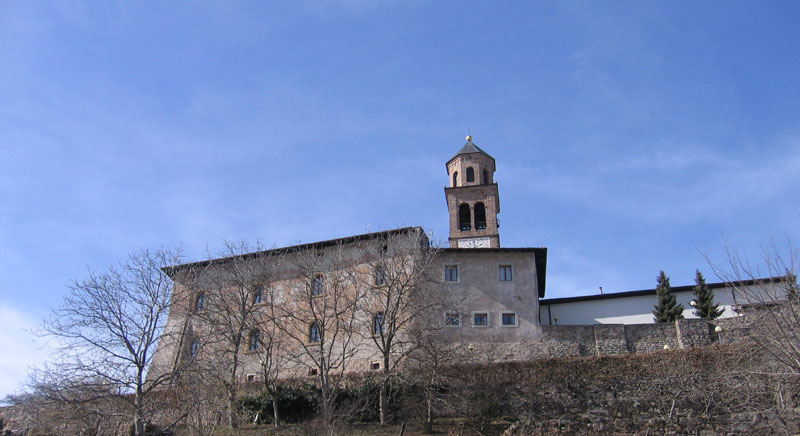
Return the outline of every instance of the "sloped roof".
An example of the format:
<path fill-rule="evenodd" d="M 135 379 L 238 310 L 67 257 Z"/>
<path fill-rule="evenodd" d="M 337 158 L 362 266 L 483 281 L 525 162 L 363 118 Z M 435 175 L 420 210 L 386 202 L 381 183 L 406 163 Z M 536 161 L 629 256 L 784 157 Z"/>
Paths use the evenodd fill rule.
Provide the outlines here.
<path fill-rule="evenodd" d="M 356 242 L 380 238 L 384 238 L 396 235 L 414 232 L 420 232 L 424 235 L 424 229 L 418 226 L 415 226 L 357 235 L 334 239 L 265 250 L 238 255 L 176 265 L 167 266 L 162 269 L 170 278 L 175 272 L 192 267 L 208 266 L 214 264 L 222 264 L 236 260 L 270 256 L 323 248 L 341 244 L 344 245 Z"/>
<path fill-rule="evenodd" d="M 495 159 L 485 151 L 473 143 L 471 139 L 468 139 L 466 144 L 454 155 L 447 161 L 447 165 L 454 159 L 460 155 L 476 153 L 482 154 L 488 157 L 493 160 Z"/>

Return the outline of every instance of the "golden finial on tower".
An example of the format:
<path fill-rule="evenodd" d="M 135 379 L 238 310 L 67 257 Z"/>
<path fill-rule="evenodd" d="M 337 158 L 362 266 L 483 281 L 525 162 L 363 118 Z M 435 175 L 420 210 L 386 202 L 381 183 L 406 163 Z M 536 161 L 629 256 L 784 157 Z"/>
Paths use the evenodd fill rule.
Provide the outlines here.
<path fill-rule="evenodd" d="M 468 135 L 466 138 L 467 141 L 470 142 L 472 141 L 472 139 L 471 135 Z"/>

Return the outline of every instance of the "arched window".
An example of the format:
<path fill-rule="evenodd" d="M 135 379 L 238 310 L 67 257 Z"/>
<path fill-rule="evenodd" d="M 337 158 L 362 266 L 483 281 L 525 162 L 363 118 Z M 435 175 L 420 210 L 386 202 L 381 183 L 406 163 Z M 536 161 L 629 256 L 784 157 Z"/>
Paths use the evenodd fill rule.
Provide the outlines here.
<path fill-rule="evenodd" d="M 201 292 L 196 295 L 195 305 L 195 309 L 197 312 L 202 311 L 205 309 L 206 304 L 206 300 L 205 293 Z"/>
<path fill-rule="evenodd" d="M 310 325 L 309 330 L 309 342 L 312 343 L 319 343 L 320 341 L 320 330 L 318 324 L 315 322 Z"/>
<path fill-rule="evenodd" d="M 258 331 L 252 331 L 249 336 L 249 345 L 248 350 L 251 351 L 256 351 L 259 349 L 260 341 L 260 335 Z"/>
<path fill-rule="evenodd" d="M 474 220 L 476 229 L 481 230 L 486 228 L 486 218 L 485 207 L 482 202 L 479 202 L 474 205 Z"/>
<path fill-rule="evenodd" d="M 258 286 L 255 291 L 253 299 L 254 303 L 255 304 L 259 304 L 263 302 L 263 286 Z"/>
<path fill-rule="evenodd" d="M 453 187 L 457 187 L 458 185 L 458 173 L 457 171 L 453 173 L 453 180 L 452 185 Z"/>
<path fill-rule="evenodd" d="M 321 295 L 324 291 L 324 282 L 323 277 L 321 274 L 317 274 L 313 277 L 312 284 L 312 294 L 315 295 Z"/>
<path fill-rule="evenodd" d="M 191 342 L 190 349 L 190 357 L 194 358 L 195 357 L 196 357 L 199 351 L 200 345 L 200 341 L 197 337 Z"/>
<path fill-rule="evenodd" d="M 375 268 L 375 284 L 378 285 L 384 285 L 386 282 L 385 268 L 384 265 L 377 265 Z"/>
<path fill-rule="evenodd" d="M 459 227 L 461 231 L 470 230 L 471 226 L 470 207 L 468 204 L 464 203 L 459 206 Z"/>
<path fill-rule="evenodd" d="M 467 169 L 466 176 L 466 182 L 474 182 L 475 177 L 474 176 L 474 170 L 472 167 L 468 167 Z"/>
<path fill-rule="evenodd" d="M 481 183 L 484 184 L 484 185 L 489 183 L 488 172 L 487 170 L 483 170 L 482 173 L 482 179 Z"/>
<path fill-rule="evenodd" d="M 384 322 L 385 315 L 384 317 L 384 312 L 379 312 L 374 315 L 373 320 L 373 335 L 382 335 L 384 332 L 385 320 Z"/>

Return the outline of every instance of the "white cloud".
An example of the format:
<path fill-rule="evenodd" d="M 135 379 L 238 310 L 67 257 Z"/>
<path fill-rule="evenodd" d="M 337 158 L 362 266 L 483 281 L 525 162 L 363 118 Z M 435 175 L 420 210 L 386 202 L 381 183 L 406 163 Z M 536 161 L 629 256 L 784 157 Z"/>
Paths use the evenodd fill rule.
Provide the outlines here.
<path fill-rule="evenodd" d="M 7 395 L 21 392 L 28 373 L 28 367 L 39 365 L 47 358 L 47 350 L 42 347 L 43 342 L 29 332 L 39 326 L 39 321 L 34 315 L 14 307 L 6 302 L 0 302 L 0 400 Z"/>

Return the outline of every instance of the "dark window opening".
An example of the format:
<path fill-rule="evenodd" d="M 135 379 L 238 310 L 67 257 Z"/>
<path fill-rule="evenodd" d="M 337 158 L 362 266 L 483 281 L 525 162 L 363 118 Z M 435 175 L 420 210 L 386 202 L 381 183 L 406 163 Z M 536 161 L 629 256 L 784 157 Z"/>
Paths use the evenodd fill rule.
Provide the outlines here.
<path fill-rule="evenodd" d="M 199 351 L 200 346 L 200 342 L 199 339 L 194 339 L 191 344 L 190 349 L 190 355 L 192 358 L 196 357 Z"/>
<path fill-rule="evenodd" d="M 312 343 L 319 343 L 320 341 L 320 331 L 317 323 L 312 323 L 309 329 L 309 342 Z"/>
<path fill-rule="evenodd" d="M 379 370 L 380 368 L 380 362 L 372 362 L 371 365 L 371 369 L 374 370 Z"/>
<path fill-rule="evenodd" d="M 255 380 L 255 374 L 248 374 L 247 377 L 247 382 L 254 382 Z"/>
<path fill-rule="evenodd" d="M 468 167 L 470 168 L 467 168 L 466 177 L 466 182 L 474 182 L 475 177 L 474 176 L 474 170 L 472 167 Z"/>
<path fill-rule="evenodd" d="M 514 313 L 503 313 L 502 316 L 502 325 L 505 326 L 516 326 L 516 314 Z"/>
<path fill-rule="evenodd" d="M 195 307 L 196 311 L 202 311 L 205 309 L 205 305 L 206 301 L 205 294 L 201 292 L 197 294 L 195 304 L 196 302 Z"/>
<path fill-rule="evenodd" d="M 309 369 L 309 374 L 310 376 L 314 376 L 318 374 L 318 370 L 316 368 L 313 368 Z"/>
<path fill-rule="evenodd" d="M 248 350 L 251 351 L 256 351 L 259 349 L 260 339 L 260 335 L 258 331 L 252 331 L 249 337 L 249 345 Z"/>
<path fill-rule="evenodd" d="M 263 287 L 259 286 L 255 291 L 254 298 L 253 297 L 254 304 L 259 304 L 263 302 Z"/>
<path fill-rule="evenodd" d="M 453 175 L 453 180 L 452 185 L 453 187 L 457 187 L 458 185 L 458 172 L 454 172 Z"/>
<path fill-rule="evenodd" d="M 478 326 L 488 326 L 488 314 L 486 313 L 474 313 L 473 316 L 473 325 Z"/>
<path fill-rule="evenodd" d="M 312 286 L 312 294 L 315 295 L 321 295 L 324 291 L 324 285 L 323 276 L 318 274 L 313 277 Z"/>
<path fill-rule="evenodd" d="M 498 270 L 499 274 L 499 281 L 503 282 L 507 282 L 512 281 L 512 266 L 510 265 L 500 265 Z"/>
<path fill-rule="evenodd" d="M 459 206 L 459 227 L 461 231 L 471 230 L 471 219 L 470 206 L 465 203 Z"/>
<path fill-rule="evenodd" d="M 460 326 L 461 318 L 460 319 L 460 314 L 456 312 L 447 312 L 445 315 L 445 320 L 446 325 L 453 326 Z"/>
<path fill-rule="evenodd" d="M 482 179 L 481 183 L 485 185 L 486 184 L 488 184 L 488 179 L 489 181 L 487 170 L 483 170 L 482 173 Z"/>
<path fill-rule="evenodd" d="M 373 319 L 373 335 L 382 335 L 384 332 L 384 312 L 378 312 Z"/>
<path fill-rule="evenodd" d="M 383 265 L 378 265 L 375 269 L 375 284 L 378 285 L 384 285 L 386 282 L 385 269 Z"/>
<path fill-rule="evenodd" d="M 457 265 L 446 265 L 445 268 L 444 273 L 445 277 L 445 281 L 454 282 L 458 281 L 458 269 Z"/>
<path fill-rule="evenodd" d="M 485 207 L 482 202 L 477 202 L 474 207 L 475 223 L 475 229 L 481 230 L 486 228 L 486 218 Z"/>

